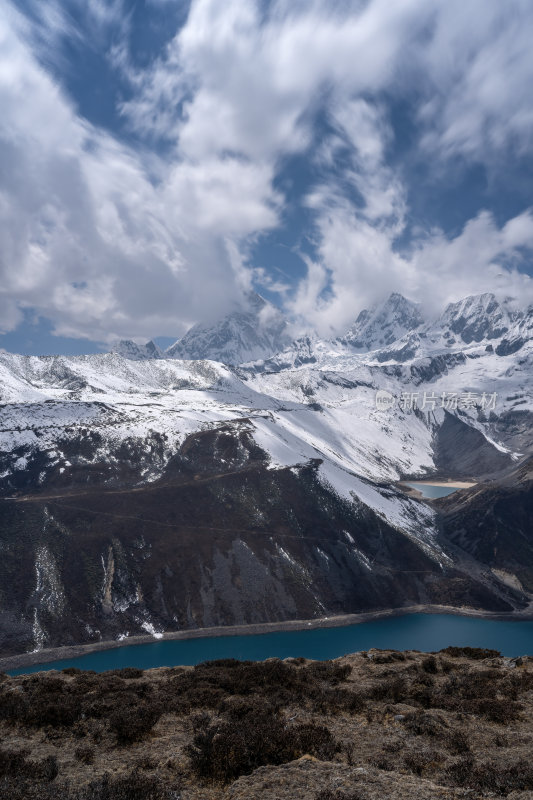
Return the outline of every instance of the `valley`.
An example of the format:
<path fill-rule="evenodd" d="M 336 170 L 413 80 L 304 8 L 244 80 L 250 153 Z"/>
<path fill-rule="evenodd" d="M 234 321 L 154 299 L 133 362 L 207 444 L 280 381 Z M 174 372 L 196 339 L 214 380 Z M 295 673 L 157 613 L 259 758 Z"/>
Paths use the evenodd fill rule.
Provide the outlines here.
<path fill-rule="evenodd" d="M 76 357 L 26 357 L 0 353 L 0 654 L 5 654 L 221 626 L 279 623 L 418 606 L 461 607 L 491 614 L 525 614 L 533 594 L 532 421 L 533 312 L 500 305 L 490 296 L 473 297 L 447 308 L 436 321 L 424 321 L 417 306 L 393 294 L 382 306 L 362 314 L 346 336 L 330 341 L 304 337 L 287 344 L 287 327 L 276 317 L 275 328 L 260 336 L 264 301 L 253 303 L 248 317 L 235 316 L 209 329 L 192 330 L 174 354 L 122 345 L 123 351 Z M 399 483 L 444 482 L 450 478 L 465 488 L 429 503 L 406 491 Z M 253 344 L 256 361 L 233 362 L 253 351 L 243 346 L 251 328 L 259 333 Z M 376 405 L 378 391 L 392 398 L 386 410 Z"/>

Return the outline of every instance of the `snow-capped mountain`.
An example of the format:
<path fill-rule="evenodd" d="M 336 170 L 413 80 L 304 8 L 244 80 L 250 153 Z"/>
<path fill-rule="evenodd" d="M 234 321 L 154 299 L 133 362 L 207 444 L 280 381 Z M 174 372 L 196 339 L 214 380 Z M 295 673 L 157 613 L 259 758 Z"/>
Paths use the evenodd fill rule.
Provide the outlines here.
<path fill-rule="evenodd" d="M 436 324 L 436 328 L 458 336 L 465 344 L 500 338 L 508 331 L 511 324 L 508 312 L 498 302 L 492 293 L 486 293 L 476 296 L 470 296 L 458 302 L 449 304 Z"/>
<path fill-rule="evenodd" d="M 244 305 L 212 325 L 198 324 L 194 326 L 179 340 L 166 351 L 166 357 L 189 360 L 209 359 L 232 365 L 267 357 L 281 350 L 290 341 L 287 331 L 287 322 L 279 310 L 253 291 L 246 296 Z"/>
<path fill-rule="evenodd" d="M 84 641 L 178 628 L 320 616 L 420 603 L 463 605 L 508 612 L 526 607 L 533 591 L 533 533 L 528 515 L 531 467 L 525 466 L 533 448 L 533 309 L 515 309 L 484 295 L 450 305 L 436 321 L 423 321 L 417 306 L 395 294 L 381 306 L 358 318 L 353 339 L 324 340 L 306 336 L 286 346 L 286 326 L 280 315 L 265 321 L 271 310 L 259 297 L 253 311 L 239 312 L 210 329 L 194 328 L 186 338 L 188 360 L 164 357 L 139 358 L 136 350 L 78 357 L 24 357 L 0 352 L 0 525 L 2 548 L 0 584 L 13 586 L 0 617 L 0 650 Z M 433 508 L 405 493 L 398 480 L 434 475 L 479 481 L 483 484 Z M 484 545 L 480 514 L 487 503 L 493 510 L 491 526 L 505 517 L 507 532 L 497 549 Z M 375 402 L 378 392 L 390 399 L 385 411 Z M 458 531 L 460 514 L 473 525 Z M 219 360 L 200 359 L 200 352 L 216 353 Z M 511 543 L 522 542 L 518 560 Z M 514 492 L 499 495 L 510 481 Z M 512 471 L 522 470 L 518 488 Z M 269 333 L 257 332 L 263 322 Z"/>
<path fill-rule="evenodd" d="M 509 328 L 496 347 L 496 351 L 498 355 L 509 355 L 519 350 L 529 341 L 533 338 L 533 306 L 530 305 L 524 312 L 514 312 L 512 319 L 512 323 Z"/>
<path fill-rule="evenodd" d="M 408 332 L 418 328 L 424 321 L 418 304 L 413 303 L 397 293 L 392 293 L 385 302 L 375 306 L 369 310 L 361 311 L 354 324 L 343 338 L 343 341 L 351 345 L 355 348 L 371 350 L 390 345 Z"/>

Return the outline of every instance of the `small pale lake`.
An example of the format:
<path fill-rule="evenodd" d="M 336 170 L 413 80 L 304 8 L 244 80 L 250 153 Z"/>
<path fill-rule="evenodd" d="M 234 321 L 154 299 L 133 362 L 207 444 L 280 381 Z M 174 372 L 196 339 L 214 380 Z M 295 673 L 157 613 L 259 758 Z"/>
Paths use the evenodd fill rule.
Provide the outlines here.
<path fill-rule="evenodd" d="M 445 486 L 441 485 L 418 482 L 408 482 L 406 485 L 419 491 L 425 498 L 434 499 L 446 496 L 462 488 L 465 488 L 464 485 L 454 485 L 450 484 Z"/>

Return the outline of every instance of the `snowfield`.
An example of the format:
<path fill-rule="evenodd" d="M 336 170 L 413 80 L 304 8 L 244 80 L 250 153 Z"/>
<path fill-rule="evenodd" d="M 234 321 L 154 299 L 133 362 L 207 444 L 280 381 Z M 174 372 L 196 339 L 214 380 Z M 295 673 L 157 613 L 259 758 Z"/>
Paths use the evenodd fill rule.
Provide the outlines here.
<path fill-rule="evenodd" d="M 425 529 L 422 538 L 432 548 L 431 512 L 389 486 L 402 478 L 429 475 L 438 471 L 435 441 L 448 416 L 481 435 L 489 448 L 516 461 L 522 457 L 521 440 L 498 421 L 533 413 L 533 344 L 530 308 L 513 318 L 488 295 L 468 299 L 449 308 L 436 323 L 423 324 L 418 308 L 396 294 L 378 309 L 361 316 L 345 338 L 331 341 L 303 338 L 275 356 L 234 367 L 207 359 L 187 360 L 165 357 L 154 347 L 136 361 L 135 348 L 125 357 L 116 352 L 76 357 L 29 357 L 0 353 L 0 449 L 2 456 L 0 476 L 6 491 L 10 491 L 10 477 L 27 469 L 39 453 L 44 456 L 42 484 L 51 468 L 68 469 L 73 463 L 118 463 L 124 456 L 124 442 L 144 454 L 139 481 L 157 481 L 170 459 L 192 432 L 248 421 L 254 440 L 268 456 L 271 469 L 301 465 L 319 458 L 321 476 L 341 497 L 370 506 L 408 534 Z M 200 352 L 204 340 L 212 351 L 223 325 L 210 332 L 202 327 L 195 342 L 192 330 L 187 343 Z M 377 410 L 375 399 L 377 390 L 387 390 L 395 401 L 388 411 Z M 70 445 L 88 432 L 94 437 L 93 448 L 72 453 Z M 469 394 L 473 400 L 463 406 L 443 408 L 441 398 Z M 483 396 L 492 398 L 493 407 L 483 411 L 478 404 Z M 237 336 L 238 317 L 231 318 L 231 336 Z M 519 349 L 503 344 L 522 339 Z M 407 395 L 418 409 L 401 402 Z M 423 408 L 424 394 L 435 399 Z M 277 331 L 284 328 L 276 316 Z"/>

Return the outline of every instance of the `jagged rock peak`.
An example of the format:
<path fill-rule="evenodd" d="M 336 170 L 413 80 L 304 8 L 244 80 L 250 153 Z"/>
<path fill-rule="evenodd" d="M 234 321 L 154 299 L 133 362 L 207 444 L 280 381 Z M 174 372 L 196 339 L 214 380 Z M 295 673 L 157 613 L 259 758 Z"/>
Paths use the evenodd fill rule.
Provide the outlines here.
<path fill-rule="evenodd" d="M 477 295 L 471 295 L 459 301 L 448 304 L 437 323 L 439 327 L 451 330 L 454 334 L 459 335 L 465 343 L 479 342 L 485 339 L 499 338 L 509 330 L 509 316 L 505 308 L 500 305 L 493 293 L 484 293 Z"/>
<path fill-rule="evenodd" d="M 394 292 L 383 302 L 374 306 L 370 309 L 361 311 L 354 324 L 343 338 L 344 342 L 356 348 L 371 350 L 389 345 L 407 333 L 419 327 L 424 321 L 420 309 L 420 305 L 409 300 L 399 293 Z"/>
<path fill-rule="evenodd" d="M 112 345 L 111 352 L 116 353 L 127 359 L 137 361 L 155 359 L 163 358 L 163 353 L 159 347 L 151 340 L 144 345 L 140 345 L 132 340 L 119 340 Z"/>

